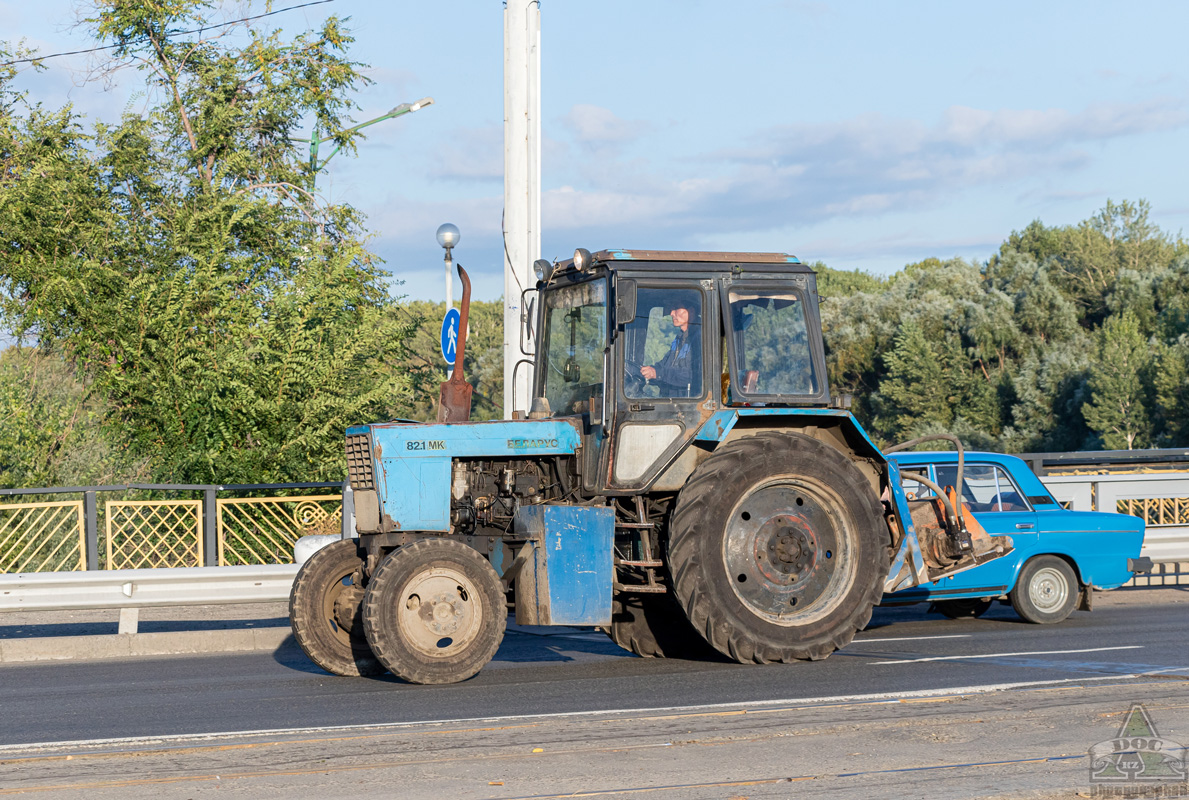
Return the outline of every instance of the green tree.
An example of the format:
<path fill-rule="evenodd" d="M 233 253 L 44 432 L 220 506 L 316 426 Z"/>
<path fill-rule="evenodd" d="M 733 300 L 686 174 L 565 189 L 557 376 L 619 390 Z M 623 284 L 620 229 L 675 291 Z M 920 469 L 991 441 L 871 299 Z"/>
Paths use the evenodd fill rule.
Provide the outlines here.
<path fill-rule="evenodd" d="M 1124 315 L 1108 317 L 1099 333 L 1097 358 L 1091 369 L 1088 385 L 1091 399 L 1083 407 L 1083 414 L 1090 429 L 1096 433 L 1106 449 L 1131 449 L 1147 447 L 1151 440 L 1152 427 L 1146 402 L 1145 382 L 1150 371 L 1152 358 L 1148 343 L 1141 334 L 1138 319 L 1127 311 Z"/>
<path fill-rule="evenodd" d="M 861 292 L 869 293 L 881 291 L 887 284 L 886 279 L 861 270 L 842 270 L 832 269 L 820 261 L 809 265 L 816 273 L 816 279 L 819 295 L 824 299 L 849 296 Z"/>
<path fill-rule="evenodd" d="M 0 353 L 0 487 L 75 486 L 148 480 L 147 465 L 130 459 L 104 436 L 102 422 L 110 412 L 108 404 L 79 379 L 72 367 L 60 358 L 42 353 L 35 348 L 11 346 Z"/>
<path fill-rule="evenodd" d="M 209 37 L 178 32 L 201 28 L 213 3 L 181 0 L 163 5 L 124 0 L 104 0 L 90 22 L 118 60 L 137 63 L 146 75 L 150 107 L 87 133 L 73 110 L 7 106 L 0 125 L 0 245 L 4 319 L 20 339 L 35 339 L 43 351 L 64 353 L 111 406 L 107 427 L 138 457 L 148 458 L 158 479 L 211 482 L 337 479 L 343 475 L 342 433 L 347 424 L 381 417 L 410 398 L 410 380 L 396 369 L 413 326 L 398 316 L 377 260 L 367 249 L 360 214 L 348 205 L 326 205 L 313 192 L 313 174 L 295 142 L 300 127 L 311 122 L 328 131 L 347 127 L 350 93 L 367 81 L 345 54 L 351 38 L 333 16 L 316 31 L 286 39 L 278 32 L 247 31 L 247 43 L 236 48 L 221 31 Z M 8 74 L 1 90 L 14 98 Z M 354 136 L 338 142 L 350 150 Z"/>
<path fill-rule="evenodd" d="M 1162 347 L 1157 354 L 1154 382 L 1156 405 L 1155 414 L 1160 445 L 1167 447 L 1185 447 L 1189 442 L 1189 336 L 1183 336 L 1171 345 Z"/>

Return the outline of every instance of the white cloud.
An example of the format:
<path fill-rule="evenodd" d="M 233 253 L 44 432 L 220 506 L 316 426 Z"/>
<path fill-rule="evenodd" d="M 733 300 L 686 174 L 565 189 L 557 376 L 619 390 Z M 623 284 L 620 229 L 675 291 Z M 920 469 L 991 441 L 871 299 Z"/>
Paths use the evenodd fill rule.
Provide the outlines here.
<path fill-rule="evenodd" d="M 438 147 L 432 158 L 431 177 L 443 179 L 469 181 L 490 181 L 501 182 L 503 178 L 503 128 L 494 124 L 485 127 L 461 129 Z"/>
<path fill-rule="evenodd" d="M 597 149 L 620 146 L 635 140 L 648 129 L 647 124 L 639 121 L 624 120 L 607 108 L 588 104 L 575 104 L 561 120 L 562 124 L 573 136 L 574 140 L 585 147 Z"/>
<path fill-rule="evenodd" d="M 829 124 L 779 126 L 756 135 L 748 146 L 715 152 L 682 162 L 646 163 L 605 157 L 594 163 L 577 158 L 569 167 L 583 179 L 546 193 L 543 203 L 545 229 L 580 232 L 585 238 L 616 239 L 636 231 L 692 240 L 708 234 L 779 229 L 793 223 L 808 224 L 830 218 L 874 216 L 941 205 L 978 186 L 1034 192 L 1037 181 L 1061 182 L 1095 162 L 1097 146 L 1111 139 L 1179 129 L 1189 125 L 1189 109 L 1184 101 L 1156 99 L 1136 103 L 1094 105 L 1076 112 L 1062 109 L 986 110 L 954 105 L 932 126 L 913 120 L 868 113 Z M 591 123 L 588 136 L 600 128 Z"/>

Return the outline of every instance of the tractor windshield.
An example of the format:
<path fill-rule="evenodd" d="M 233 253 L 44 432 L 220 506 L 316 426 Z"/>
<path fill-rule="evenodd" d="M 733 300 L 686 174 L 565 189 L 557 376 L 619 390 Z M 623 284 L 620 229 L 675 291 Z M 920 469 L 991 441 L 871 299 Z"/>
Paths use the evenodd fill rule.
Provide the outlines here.
<path fill-rule="evenodd" d="M 735 361 L 730 379 L 736 391 L 745 396 L 813 395 L 820 391 L 820 377 L 815 372 L 806 319 L 804 297 L 800 291 L 791 289 L 770 291 L 747 289 L 732 289 L 729 295 L 731 347 Z"/>
<path fill-rule="evenodd" d="M 543 298 L 545 315 L 539 370 L 544 374 L 544 394 L 554 415 L 568 415 L 589 411 L 591 398 L 596 396 L 601 403 L 604 375 L 604 357 L 607 344 L 606 279 L 601 279 L 547 291 Z"/>

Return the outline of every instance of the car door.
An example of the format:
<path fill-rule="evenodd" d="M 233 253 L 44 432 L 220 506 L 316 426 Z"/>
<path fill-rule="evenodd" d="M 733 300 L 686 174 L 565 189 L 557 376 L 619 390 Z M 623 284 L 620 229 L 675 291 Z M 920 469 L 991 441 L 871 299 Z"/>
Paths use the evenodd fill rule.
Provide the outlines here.
<path fill-rule="evenodd" d="M 1012 554 L 992 561 L 939 582 L 940 588 L 949 589 L 961 588 L 967 591 L 986 590 L 989 595 L 1011 590 L 1019 565 L 1037 549 L 1039 541 L 1036 513 L 1002 467 L 988 463 L 969 463 L 964 466 L 962 501 L 990 536 L 1005 535 L 1012 537 L 1014 550 Z M 957 480 L 957 464 L 935 464 L 936 482 L 943 487 L 956 485 Z"/>

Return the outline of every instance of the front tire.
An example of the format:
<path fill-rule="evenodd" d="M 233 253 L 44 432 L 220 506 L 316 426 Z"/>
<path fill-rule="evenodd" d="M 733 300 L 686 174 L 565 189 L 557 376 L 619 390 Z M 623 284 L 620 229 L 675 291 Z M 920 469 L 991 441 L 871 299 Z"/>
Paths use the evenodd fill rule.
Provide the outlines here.
<path fill-rule="evenodd" d="M 1044 555 L 1033 558 L 1025 564 L 1009 597 L 1016 612 L 1026 621 L 1039 624 L 1051 624 L 1063 621 L 1071 614 L 1077 604 L 1079 587 L 1075 573 L 1067 562 L 1056 556 Z"/>
<path fill-rule="evenodd" d="M 366 639 L 361 613 L 364 590 L 353 577 L 360 574 L 363 562 L 359 556 L 356 540 L 339 540 L 317 551 L 302 565 L 293 583 L 290 596 L 290 620 L 295 639 L 310 659 L 320 667 L 333 674 L 343 676 L 372 676 L 382 674 L 386 669 L 374 656 Z"/>
<path fill-rule="evenodd" d="M 762 663 L 824 658 L 847 643 L 869 622 L 873 607 L 879 602 L 888 565 L 888 533 L 876 491 L 845 454 L 815 439 L 799 434 L 767 432 L 726 444 L 698 467 L 679 496 L 671 524 L 669 558 L 677 597 L 692 624 L 716 650 L 737 661 Z"/>
<path fill-rule="evenodd" d="M 371 579 L 364 601 L 364 625 L 368 641 L 380 662 L 399 678 L 417 684 L 443 684 L 461 682 L 478 673 L 494 656 L 506 631 L 507 608 L 500 578 L 488 561 L 473 548 L 453 539 L 437 538 L 417 540 L 394 550 L 382 562 Z"/>

